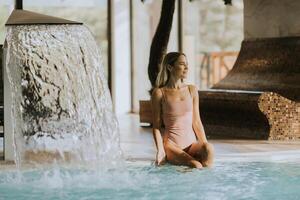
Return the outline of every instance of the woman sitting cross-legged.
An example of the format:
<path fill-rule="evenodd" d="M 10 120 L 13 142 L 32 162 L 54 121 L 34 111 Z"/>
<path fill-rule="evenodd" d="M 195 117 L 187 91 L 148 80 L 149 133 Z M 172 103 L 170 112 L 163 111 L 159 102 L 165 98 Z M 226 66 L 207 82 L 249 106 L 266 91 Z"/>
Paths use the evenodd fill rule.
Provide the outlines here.
<path fill-rule="evenodd" d="M 183 80 L 187 77 L 188 68 L 187 61 L 185 54 L 177 52 L 169 52 L 164 58 L 156 82 L 156 88 L 153 90 L 151 99 L 152 103 L 153 117 L 153 134 L 157 150 L 156 158 L 156 162 L 158 165 L 163 164 L 166 159 L 170 164 L 180 165 L 184 165 L 196 168 L 208 167 L 212 165 L 214 154 L 214 149 L 212 145 L 208 143 L 200 117 L 199 110 L 199 100 L 197 88 L 193 85 L 186 85 Z M 163 138 L 161 134 L 162 125 L 162 121 L 164 125 Z"/>

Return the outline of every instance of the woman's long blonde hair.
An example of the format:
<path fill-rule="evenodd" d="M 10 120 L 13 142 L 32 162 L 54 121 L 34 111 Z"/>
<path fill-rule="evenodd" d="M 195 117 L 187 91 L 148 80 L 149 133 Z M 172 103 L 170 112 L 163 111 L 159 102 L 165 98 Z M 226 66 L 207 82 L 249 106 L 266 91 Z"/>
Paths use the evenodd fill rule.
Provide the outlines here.
<path fill-rule="evenodd" d="M 164 57 L 161 64 L 160 65 L 160 69 L 157 78 L 156 77 L 155 87 L 159 88 L 164 87 L 167 83 L 170 77 L 171 72 L 170 71 L 168 68 L 169 64 L 172 68 L 173 67 L 175 63 L 181 55 L 187 56 L 184 53 L 180 52 L 168 52 Z"/>

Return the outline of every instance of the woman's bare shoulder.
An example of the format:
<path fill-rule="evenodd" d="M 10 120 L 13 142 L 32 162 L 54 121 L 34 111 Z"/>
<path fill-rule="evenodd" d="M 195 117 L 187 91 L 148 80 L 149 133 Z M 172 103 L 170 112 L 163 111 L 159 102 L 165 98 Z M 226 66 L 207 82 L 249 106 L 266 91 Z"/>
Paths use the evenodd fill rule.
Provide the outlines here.
<path fill-rule="evenodd" d="M 193 93 L 198 91 L 198 89 L 196 85 L 190 84 L 188 86 L 190 89 L 192 93 L 193 91 Z"/>
<path fill-rule="evenodd" d="M 154 99 L 161 99 L 162 97 L 162 93 L 161 88 L 154 88 L 154 90 L 153 90 L 151 98 Z"/>

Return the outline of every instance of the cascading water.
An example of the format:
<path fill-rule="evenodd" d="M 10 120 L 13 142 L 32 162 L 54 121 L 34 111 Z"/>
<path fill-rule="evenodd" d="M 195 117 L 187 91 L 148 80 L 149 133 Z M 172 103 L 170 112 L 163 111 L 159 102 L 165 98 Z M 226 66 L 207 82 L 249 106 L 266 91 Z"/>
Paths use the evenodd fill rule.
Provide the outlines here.
<path fill-rule="evenodd" d="M 93 160 L 106 162 L 118 160 L 121 156 L 119 141 L 119 134 L 117 121 L 112 109 L 111 99 L 104 73 L 99 50 L 89 30 L 81 25 L 21 25 L 19 26 L 8 26 L 7 31 L 5 53 L 6 61 L 5 63 L 9 81 L 12 89 L 12 119 L 16 157 L 17 164 L 25 160 L 44 159 L 63 159 L 81 161 L 89 161 Z"/>

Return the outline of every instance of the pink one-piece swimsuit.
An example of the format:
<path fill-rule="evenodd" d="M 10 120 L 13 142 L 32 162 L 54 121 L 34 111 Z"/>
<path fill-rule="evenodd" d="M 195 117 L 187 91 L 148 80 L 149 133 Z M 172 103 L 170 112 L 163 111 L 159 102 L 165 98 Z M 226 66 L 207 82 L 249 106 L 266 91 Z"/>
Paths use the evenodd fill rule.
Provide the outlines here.
<path fill-rule="evenodd" d="M 164 142 L 169 141 L 173 142 L 178 145 L 182 150 L 189 146 L 193 143 L 197 141 L 194 131 L 192 127 L 193 109 L 193 101 L 190 90 L 189 85 L 188 87 L 190 95 L 181 101 L 171 101 L 167 99 L 162 87 L 161 90 L 163 95 L 162 108 L 162 116 L 165 127 L 164 136 Z"/>

